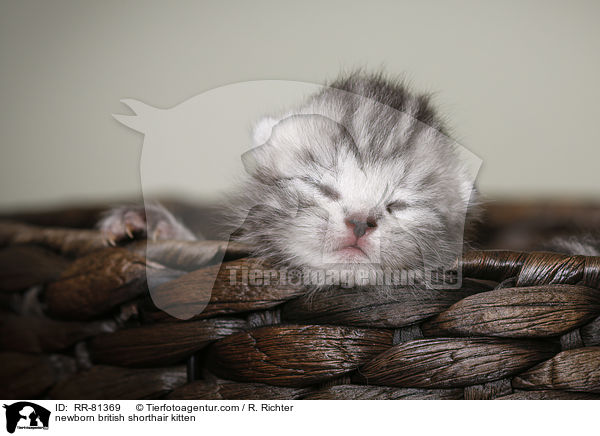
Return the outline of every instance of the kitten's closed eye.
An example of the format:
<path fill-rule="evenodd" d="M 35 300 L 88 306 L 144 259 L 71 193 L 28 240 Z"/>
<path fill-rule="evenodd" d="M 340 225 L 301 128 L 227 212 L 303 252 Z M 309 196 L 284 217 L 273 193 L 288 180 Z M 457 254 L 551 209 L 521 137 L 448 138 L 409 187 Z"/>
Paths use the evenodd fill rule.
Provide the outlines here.
<path fill-rule="evenodd" d="M 409 205 L 405 202 L 400 200 L 397 200 L 386 205 L 386 209 L 388 213 L 392 214 L 392 213 L 406 209 Z"/>
<path fill-rule="evenodd" d="M 320 183 L 315 185 L 323 195 L 333 200 L 338 200 L 340 199 L 340 195 L 335 189 L 330 186 L 322 184 L 321 185 Z"/>

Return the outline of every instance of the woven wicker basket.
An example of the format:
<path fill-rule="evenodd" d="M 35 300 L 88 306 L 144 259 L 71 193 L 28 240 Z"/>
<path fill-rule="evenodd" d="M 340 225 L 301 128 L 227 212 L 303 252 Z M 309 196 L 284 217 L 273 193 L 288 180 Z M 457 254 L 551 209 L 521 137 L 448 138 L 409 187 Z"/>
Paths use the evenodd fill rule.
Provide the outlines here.
<path fill-rule="evenodd" d="M 0 222 L 0 287 L 1 397 L 25 399 L 131 399 L 152 398 L 191 399 L 600 399 L 600 258 L 538 252 L 487 250 L 466 252 L 463 261 L 463 287 L 459 290 L 432 290 L 399 293 L 376 302 L 355 289 L 339 289 L 306 296 L 298 286 L 230 284 L 230 271 L 257 265 L 241 247 L 218 242 L 133 242 L 121 247 L 107 247 L 98 231 L 66 227 L 84 227 L 97 218 L 96 210 L 72 210 L 59 213 L 22 216 Z M 524 246 L 573 225 L 573 207 L 559 206 L 494 205 L 489 212 L 481 243 L 501 248 L 499 240 L 517 240 Z M 157 309 L 148 295 L 147 279 L 157 280 L 161 303 L 172 306 L 196 304 L 207 308 L 190 320 L 180 321 Z M 600 208 L 580 207 L 578 228 L 597 225 Z M 207 274 L 218 273 L 209 301 L 200 301 Z M 214 264 L 214 259 L 225 253 L 225 264 Z"/>

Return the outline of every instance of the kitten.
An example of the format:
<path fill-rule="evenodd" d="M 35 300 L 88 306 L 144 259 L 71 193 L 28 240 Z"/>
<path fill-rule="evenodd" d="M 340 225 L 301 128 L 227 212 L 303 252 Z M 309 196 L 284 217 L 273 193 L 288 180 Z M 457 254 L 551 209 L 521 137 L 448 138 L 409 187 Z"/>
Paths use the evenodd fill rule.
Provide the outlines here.
<path fill-rule="evenodd" d="M 321 270 L 350 270 L 353 274 L 384 269 L 399 270 L 421 270 L 425 267 L 450 266 L 462 252 L 462 239 L 466 216 L 469 222 L 476 215 L 474 182 L 465 169 L 440 117 L 431 106 L 428 96 L 413 94 L 400 81 L 390 80 L 379 74 L 365 74 L 358 72 L 338 79 L 288 112 L 261 120 L 254 130 L 254 148 L 242 157 L 249 176 L 233 200 L 229 222 L 239 230 L 233 234 L 235 239 L 254 247 L 254 254 L 288 267 Z M 126 236 L 124 218 L 129 211 L 121 209 L 108 213 L 100 223 L 100 228 L 117 240 Z M 191 235 L 163 209 L 164 218 L 155 217 L 149 233 L 155 233 L 159 221 L 164 228 L 175 226 L 171 234 Z"/>

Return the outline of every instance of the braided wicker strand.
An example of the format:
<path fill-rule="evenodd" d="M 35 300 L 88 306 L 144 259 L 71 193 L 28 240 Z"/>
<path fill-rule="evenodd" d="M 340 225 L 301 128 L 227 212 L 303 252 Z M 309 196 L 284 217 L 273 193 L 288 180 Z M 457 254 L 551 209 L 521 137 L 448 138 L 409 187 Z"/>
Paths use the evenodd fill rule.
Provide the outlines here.
<path fill-rule="evenodd" d="M 301 286 L 279 284 L 277 280 L 264 284 L 231 283 L 231 270 L 269 267 L 263 261 L 247 258 L 247 248 L 216 241 L 135 243 L 120 247 L 107 247 L 95 231 L 36 227 L 12 222 L 0 223 L 0 332 L 3 362 L 9 362 L 0 379 L 4 398 L 81 398 L 332 399 L 564 399 L 600 398 L 600 258 L 537 252 L 497 251 L 469 251 L 463 257 L 463 286 L 457 290 L 414 290 L 374 296 L 359 289 L 333 289 L 307 296 Z M 185 307 L 191 315 L 186 321 L 171 317 L 156 307 L 157 300 L 162 307 Z M 184 365 L 191 356 L 201 378 L 192 381 Z M 146 280 L 160 283 L 149 298 Z M 215 278 L 207 288 L 207 276 Z"/>

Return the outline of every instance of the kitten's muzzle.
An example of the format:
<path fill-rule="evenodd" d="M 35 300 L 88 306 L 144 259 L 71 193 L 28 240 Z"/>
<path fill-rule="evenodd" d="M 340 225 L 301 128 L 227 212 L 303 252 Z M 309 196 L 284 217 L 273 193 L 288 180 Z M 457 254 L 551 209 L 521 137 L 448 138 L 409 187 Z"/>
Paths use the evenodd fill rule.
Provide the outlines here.
<path fill-rule="evenodd" d="M 358 238 L 362 237 L 363 235 L 377 227 L 377 220 L 373 217 L 360 217 L 352 216 L 347 218 L 346 218 L 345 222 L 347 226 L 353 230 L 354 235 Z"/>

